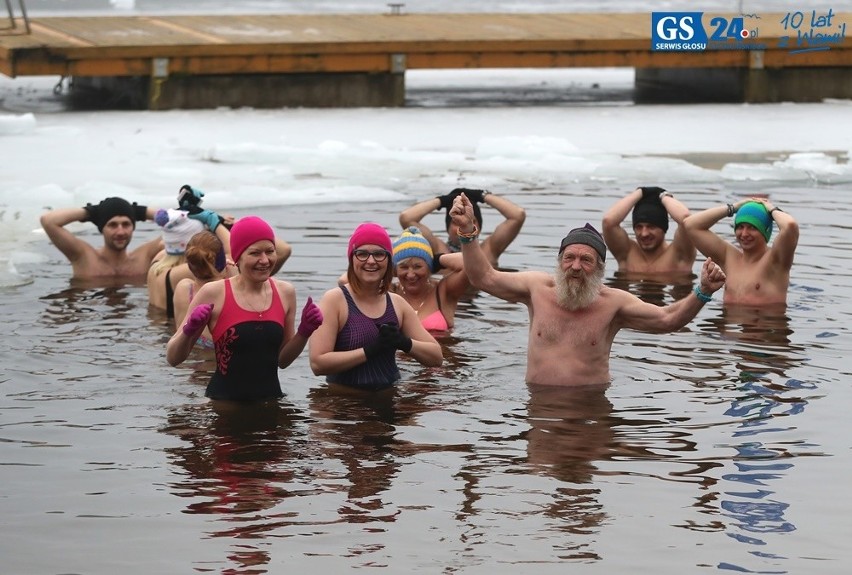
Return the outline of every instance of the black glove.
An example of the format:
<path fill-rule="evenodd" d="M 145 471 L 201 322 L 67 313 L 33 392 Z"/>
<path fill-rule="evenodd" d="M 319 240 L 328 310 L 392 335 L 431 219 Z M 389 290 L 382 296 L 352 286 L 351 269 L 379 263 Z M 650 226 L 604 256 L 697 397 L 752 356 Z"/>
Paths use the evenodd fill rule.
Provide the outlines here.
<path fill-rule="evenodd" d="M 82 221 L 88 221 L 93 223 L 98 226 L 100 226 L 99 209 L 99 205 L 92 205 L 91 203 L 87 203 L 83 208 L 87 214 L 87 219 Z"/>
<path fill-rule="evenodd" d="M 639 187 L 642 191 L 642 200 L 659 199 L 660 194 L 666 191 L 666 190 L 660 187 L 652 186 L 647 187 Z"/>
<path fill-rule="evenodd" d="M 387 332 L 383 332 L 382 329 L 388 323 L 379 326 L 379 337 L 372 343 L 364 346 L 365 355 L 368 361 L 382 353 L 395 349 L 391 334 Z"/>
<path fill-rule="evenodd" d="M 394 324 L 382 324 L 379 328 L 380 339 L 384 338 L 388 340 L 394 349 L 402 351 L 406 353 L 410 352 L 413 344 L 412 340 L 401 332 L 398 325 Z"/>
<path fill-rule="evenodd" d="M 459 189 L 455 189 L 449 193 L 441 196 L 437 196 L 440 202 L 440 209 L 449 210 L 452 206 L 455 199 L 460 193 Z"/>
<path fill-rule="evenodd" d="M 467 189 L 461 188 L 453 191 L 464 193 L 469 200 L 474 203 L 483 203 L 485 194 L 483 189 Z"/>
<path fill-rule="evenodd" d="M 135 221 L 139 222 L 143 222 L 147 220 L 147 206 L 142 205 L 138 205 L 134 201 L 132 205 L 134 211 L 135 217 Z"/>
<path fill-rule="evenodd" d="M 183 185 L 180 189 L 178 195 L 178 203 L 180 209 L 191 212 L 192 208 L 196 208 L 199 212 L 202 209 L 198 207 L 202 201 L 204 194 L 204 192 L 189 185 Z"/>

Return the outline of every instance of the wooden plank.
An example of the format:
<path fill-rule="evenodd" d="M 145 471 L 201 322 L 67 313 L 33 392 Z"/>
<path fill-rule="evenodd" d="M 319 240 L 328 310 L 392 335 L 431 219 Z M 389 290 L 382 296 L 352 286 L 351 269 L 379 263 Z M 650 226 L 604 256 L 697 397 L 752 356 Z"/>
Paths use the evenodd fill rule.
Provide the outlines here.
<path fill-rule="evenodd" d="M 0 72 L 7 75 L 64 74 L 107 75 L 150 74 L 152 58 L 168 58 L 170 72 L 204 74 L 364 71 L 388 71 L 392 54 L 405 54 L 407 68 L 539 67 L 680 66 L 704 67 L 749 66 L 750 54 L 741 50 L 680 53 L 650 52 L 650 13 L 637 14 L 410 14 L 290 15 L 272 14 L 236 15 L 93 17 L 53 17 L 32 19 L 32 34 L 0 34 Z M 852 38 L 843 38 L 829 50 L 795 53 L 788 49 L 768 49 L 762 57 L 765 67 L 852 66 Z M 760 38 L 773 47 L 784 32 L 780 14 L 766 14 L 759 21 Z M 850 15 L 836 13 L 836 21 L 845 21 Z"/>

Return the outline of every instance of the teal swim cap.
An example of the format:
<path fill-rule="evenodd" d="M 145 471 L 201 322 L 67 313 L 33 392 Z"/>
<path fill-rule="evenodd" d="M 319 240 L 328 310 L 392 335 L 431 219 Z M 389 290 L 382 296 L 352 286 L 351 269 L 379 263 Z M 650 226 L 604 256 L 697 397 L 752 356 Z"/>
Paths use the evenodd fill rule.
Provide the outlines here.
<path fill-rule="evenodd" d="M 734 229 L 743 222 L 751 225 L 761 232 L 768 244 L 773 230 L 773 221 L 764 204 L 759 202 L 748 202 L 740 207 L 736 213 L 734 223 Z"/>

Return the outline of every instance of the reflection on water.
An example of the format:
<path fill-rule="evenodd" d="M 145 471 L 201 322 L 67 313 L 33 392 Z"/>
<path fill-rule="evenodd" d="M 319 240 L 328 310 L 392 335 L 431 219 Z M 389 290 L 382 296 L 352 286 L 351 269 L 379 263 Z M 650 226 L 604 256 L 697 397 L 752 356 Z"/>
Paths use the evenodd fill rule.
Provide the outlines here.
<path fill-rule="evenodd" d="M 98 319 L 107 320 L 124 320 L 135 310 L 136 304 L 131 298 L 129 289 L 135 288 L 144 289 L 144 284 L 127 284 L 123 282 L 107 284 L 90 282 L 84 283 L 73 281 L 72 286 L 55 293 L 41 297 L 51 303 L 50 307 L 46 310 L 47 318 L 58 325 L 81 322 L 86 316 L 95 315 Z"/>
<path fill-rule="evenodd" d="M 800 365 L 805 349 L 790 343 L 794 334 L 785 305 L 759 307 L 749 306 L 725 306 L 719 315 L 705 320 L 718 332 L 735 362 L 738 387 L 724 415 L 735 419 L 728 448 L 732 449 L 734 470 L 721 476 L 720 508 L 730 524 L 726 535 L 752 548 L 752 553 L 779 567 L 786 557 L 782 548 L 773 553 L 765 536 L 770 533 L 788 533 L 797 529 L 789 515 L 791 504 L 780 497 L 772 485 L 792 474 L 796 455 L 824 455 L 807 441 L 786 439 L 789 433 L 796 430 L 796 423 L 787 419 L 803 415 L 817 385 L 787 377 L 787 372 Z M 746 565 L 722 561 L 718 568 L 748 572 Z"/>
<path fill-rule="evenodd" d="M 690 294 L 697 276 L 693 274 L 642 274 L 631 272 L 616 271 L 606 282 L 608 286 L 630 292 L 646 302 L 661 306 L 677 301 Z"/>
<path fill-rule="evenodd" d="M 606 389 L 594 387 L 567 391 L 550 387 L 529 386 L 530 398 L 527 404 L 526 422 L 531 426 L 526 434 L 527 446 L 527 461 L 533 470 L 537 469 L 564 483 L 555 490 L 552 503 L 543 511 L 546 516 L 560 521 L 565 537 L 576 539 L 572 542 L 565 541 L 570 557 L 577 559 L 602 559 L 590 546 L 584 537 L 597 532 L 608 518 L 600 498 L 600 489 L 594 486 L 594 476 L 598 469 L 596 462 L 608 459 L 620 448 L 616 447 L 613 427 L 617 420 L 612 417 L 612 405 L 606 396 Z"/>
<path fill-rule="evenodd" d="M 220 527 L 210 532 L 208 536 L 236 539 L 229 558 L 243 567 L 265 565 L 271 559 L 267 550 L 251 544 L 251 540 L 261 539 L 287 522 L 288 514 L 271 512 L 280 502 L 297 494 L 282 485 L 297 483 L 307 471 L 299 462 L 302 455 L 296 430 L 298 422 L 304 418 L 291 406 L 271 401 L 258 404 L 196 404 L 186 405 L 170 411 L 167 425 L 160 431 L 180 438 L 186 445 L 165 450 L 171 463 L 185 472 L 176 474 L 182 478 L 170 484 L 173 492 L 180 497 L 189 499 L 183 513 L 221 516 L 211 524 Z"/>
<path fill-rule="evenodd" d="M 790 325 L 790 319 L 786 313 L 786 306 L 782 305 L 761 307 L 726 305 L 717 316 L 704 319 L 703 323 L 709 326 L 731 345 L 728 350 L 736 357 L 741 379 L 747 380 L 764 378 L 770 373 L 783 377 L 786 370 L 794 366 L 801 361 L 805 350 L 800 346 L 790 344 L 794 332 Z"/>
<path fill-rule="evenodd" d="M 396 411 L 397 393 L 392 389 L 373 395 L 348 394 L 339 389 L 335 391 L 324 388 L 312 390 L 309 394 L 309 403 L 313 420 L 310 431 L 311 439 L 322 446 L 325 457 L 341 464 L 343 473 L 335 482 L 346 490 L 346 499 L 338 511 L 342 520 L 356 523 L 393 521 L 398 512 L 389 501 L 383 500 L 383 495 L 389 488 L 400 467 L 393 450 L 395 425 L 400 423 L 397 418 L 403 416 Z"/>

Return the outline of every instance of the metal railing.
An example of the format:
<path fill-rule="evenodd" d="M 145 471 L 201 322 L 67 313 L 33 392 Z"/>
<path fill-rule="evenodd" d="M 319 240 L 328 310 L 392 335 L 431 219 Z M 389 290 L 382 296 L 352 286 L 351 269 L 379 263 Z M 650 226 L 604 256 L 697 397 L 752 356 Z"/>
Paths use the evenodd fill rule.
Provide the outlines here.
<path fill-rule="evenodd" d="M 12 5 L 12 0 L 4 0 L 7 8 L 10 25 L 9 27 L 0 28 L 0 30 L 17 30 L 17 24 Z M 18 0 L 19 7 L 24 23 L 26 35 L 31 33 L 30 23 L 28 17 L 24 0 Z"/>

